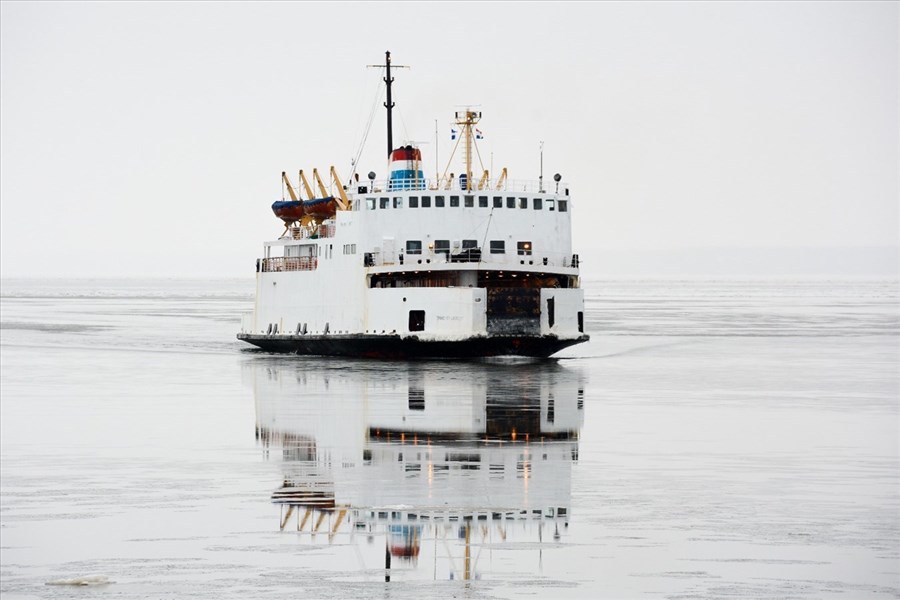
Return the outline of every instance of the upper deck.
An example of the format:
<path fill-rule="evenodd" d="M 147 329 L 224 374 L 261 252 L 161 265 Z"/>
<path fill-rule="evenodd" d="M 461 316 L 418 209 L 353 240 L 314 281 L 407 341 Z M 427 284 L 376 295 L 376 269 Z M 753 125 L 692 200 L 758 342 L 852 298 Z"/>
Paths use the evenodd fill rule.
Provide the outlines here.
<path fill-rule="evenodd" d="M 480 182 L 472 190 L 464 189 L 457 180 L 438 189 L 429 179 L 393 179 L 389 181 L 375 181 L 345 191 L 350 209 L 341 211 L 315 228 L 295 227 L 280 238 L 266 244 L 266 258 L 275 257 L 272 247 L 285 246 L 284 256 L 321 256 L 321 250 L 312 248 L 289 250 L 298 244 L 337 244 L 337 252 L 344 254 L 361 254 L 365 266 L 373 270 L 400 271 L 414 267 L 429 270 L 478 268 L 474 263 L 484 266 L 576 274 L 578 265 L 577 255 L 573 254 L 571 240 L 571 202 L 566 185 L 553 183 L 552 192 L 534 181 Z"/>

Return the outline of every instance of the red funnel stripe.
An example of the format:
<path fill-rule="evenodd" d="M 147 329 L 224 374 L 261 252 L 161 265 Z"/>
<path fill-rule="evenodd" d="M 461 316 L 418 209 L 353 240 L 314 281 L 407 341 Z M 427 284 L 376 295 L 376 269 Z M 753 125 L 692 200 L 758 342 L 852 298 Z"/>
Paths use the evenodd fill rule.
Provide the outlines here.
<path fill-rule="evenodd" d="M 410 161 L 414 160 L 421 161 L 422 159 L 420 150 L 418 148 L 408 147 L 395 149 L 391 154 L 391 161 Z"/>

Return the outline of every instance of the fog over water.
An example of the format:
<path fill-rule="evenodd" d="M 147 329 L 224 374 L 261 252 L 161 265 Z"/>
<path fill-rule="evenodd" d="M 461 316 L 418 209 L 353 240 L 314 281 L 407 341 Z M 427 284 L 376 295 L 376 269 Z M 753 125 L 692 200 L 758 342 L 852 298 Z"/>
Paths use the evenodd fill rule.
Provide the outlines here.
<path fill-rule="evenodd" d="M 586 326 L 592 341 L 561 353 L 558 360 L 503 362 L 390 362 L 270 355 L 250 350 L 235 340 L 239 314 L 253 307 L 251 280 L 3 281 L 0 299 L 0 590 L 5 598 L 260 596 L 439 598 L 462 595 L 487 598 L 624 597 L 894 598 L 900 593 L 900 375 L 900 288 L 896 280 L 840 281 L 586 281 Z M 98 574 L 115 582 L 79 590 L 46 582 Z"/>
<path fill-rule="evenodd" d="M 396 65 L 394 90 L 394 144 L 418 143 L 426 177 L 461 170 L 460 154 L 450 163 L 452 114 L 468 105 L 481 111 L 478 173 L 508 168 L 510 180 L 535 180 L 559 173 L 572 196 L 574 240 L 587 274 L 609 277 L 658 276 L 897 276 L 900 219 L 900 62 L 897 2 L 530 2 L 517 5 L 424 3 L 404 11 L 389 3 L 198 3 L 0 2 L 0 267 L 4 277 L 126 276 L 249 277 L 263 241 L 281 232 L 268 207 L 284 195 L 280 174 L 335 168 L 345 182 L 359 152 L 358 172 L 387 174 L 383 72 L 366 66 L 381 64 L 388 49 Z"/>

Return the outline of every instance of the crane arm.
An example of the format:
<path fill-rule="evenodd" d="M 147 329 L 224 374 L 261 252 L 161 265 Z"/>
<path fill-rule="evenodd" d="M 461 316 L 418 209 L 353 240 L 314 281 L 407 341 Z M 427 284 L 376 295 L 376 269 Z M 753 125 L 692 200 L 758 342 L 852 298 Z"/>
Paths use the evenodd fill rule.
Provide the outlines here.
<path fill-rule="evenodd" d="M 504 167 L 501 172 L 501 174 L 498 179 L 496 189 L 499 190 L 503 189 L 504 184 L 505 185 L 507 177 L 507 169 Z"/>
<path fill-rule="evenodd" d="M 286 172 L 282 171 L 282 178 L 284 183 L 287 187 L 288 192 L 290 197 L 292 201 L 297 201 L 298 199 L 295 193 L 292 185 L 287 177 Z"/>
<path fill-rule="evenodd" d="M 304 174 L 302 168 L 299 172 L 299 178 L 303 185 L 309 199 L 315 198 L 310 185 Z"/>
<path fill-rule="evenodd" d="M 344 188 L 334 166 L 330 166 L 330 173 L 333 179 L 337 183 L 340 199 L 338 203 L 340 210 L 349 210 L 351 206 L 350 200 L 348 198 Z"/>
<path fill-rule="evenodd" d="M 484 190 L 487 185 L 488 187 L 489 175 L 489 170 L 484 170 L 483 174 L 478 184 L 478 190 Z"/>
<path fill-rule="evenodd" d="M 313 168 L 313 177 L 317 184 L 322 195 L 321 196 L 322 198 L 329 197 L 330 195 L 325 187 L 323 182 L 320 176 L 319 176 L 317 168 Z"/>

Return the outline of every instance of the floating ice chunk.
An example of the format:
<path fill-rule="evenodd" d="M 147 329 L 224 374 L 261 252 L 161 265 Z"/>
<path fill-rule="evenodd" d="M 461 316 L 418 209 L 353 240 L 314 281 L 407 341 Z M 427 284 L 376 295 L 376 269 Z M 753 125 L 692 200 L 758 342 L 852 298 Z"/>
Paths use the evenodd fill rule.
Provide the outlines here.
<path fill-rule="evenodd" d="M 104 585 L 115 582 L 110 581 L 108 577 L 103 575 L 89 575 L 91 576 L 86 576 L 69 579 L 60 579 L 47 582 L 46 585 L 60 585 L 83 586 L 91 586 Z"/>

